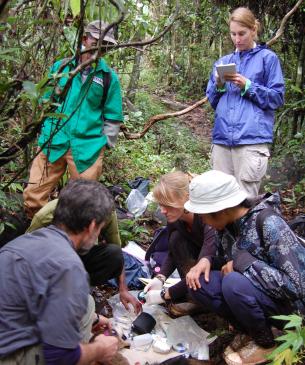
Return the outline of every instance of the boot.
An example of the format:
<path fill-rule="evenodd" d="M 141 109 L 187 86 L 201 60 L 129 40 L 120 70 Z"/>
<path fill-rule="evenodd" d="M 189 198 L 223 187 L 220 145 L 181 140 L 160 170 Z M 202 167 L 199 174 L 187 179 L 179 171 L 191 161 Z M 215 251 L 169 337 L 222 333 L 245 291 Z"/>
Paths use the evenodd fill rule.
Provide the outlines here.
<path fill-rule="evenodd" d="M 171 315 L 175 317 L 178 317 L 188 315 L 193 315 L 207 312 L 207 310 L 201 305 L 190 302 L 184 302 L 182 303 L 170 303 L 168 306 L 168 310 Z"/>
<path fill-rule="evenodd" d="M 248 342 L 242 343 L 247 339 L 246 335 L 242 337 L 242 341 L 238 341 L 238 339 L 234 339 L 233 343 L 225 350 L 224 354 L 224 358 L 225 362 L 229 365 L 251 365 L 262 364 L 267 361 L 267 356 L 271 354 L 276 347 L 272 332 L 269 327 L 265 327 L 260 329 L 256 329 L 252 331 L 250 331 L 252 339 L 248 337 Z M 232 349 L 234 348 L 238 348 L 238 346 L 233 346 L 234 340 L 237 344 L 238 345 L 242 344 L 244 345 L 237 350 Z"/>
<path fill-rule="evenodd" d="M 274 336 L 271 327 L 267 326 L 263 326 L 265 327 L 253 329 L 249 331 L 251 336 L 257 345 L 267 349 L 275 346 Z"/>

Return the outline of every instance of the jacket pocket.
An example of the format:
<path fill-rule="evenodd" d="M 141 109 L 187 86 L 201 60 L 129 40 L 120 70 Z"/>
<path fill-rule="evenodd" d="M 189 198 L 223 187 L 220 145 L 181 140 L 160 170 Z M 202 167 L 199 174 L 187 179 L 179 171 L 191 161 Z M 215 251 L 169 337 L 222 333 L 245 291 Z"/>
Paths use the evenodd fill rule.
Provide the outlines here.
<path fill-rule="evenodd" d="M 87 95 L 87 100 L 90 105 L 93 109 L 101 109 L 102 107 L 103 87 L 102 85 L 94 81 L 93 80 L 90 86 L 89 91 Z"/>

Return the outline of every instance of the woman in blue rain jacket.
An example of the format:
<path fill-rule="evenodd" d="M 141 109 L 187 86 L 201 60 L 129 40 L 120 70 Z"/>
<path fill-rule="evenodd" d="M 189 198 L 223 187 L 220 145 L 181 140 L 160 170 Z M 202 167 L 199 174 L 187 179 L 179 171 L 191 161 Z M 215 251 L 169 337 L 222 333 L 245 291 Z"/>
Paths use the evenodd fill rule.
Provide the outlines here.
<path fill-rule="evenodd" d="M 207 88 L 207 95 L 210 102 L 215 111 L 215 122 L 213 131 L 212 162 L 213 168 L 235 176 L 240 185 L 247 191 L 250 196 L 257 196 L 261 180 L 266 172 L 269 154 L 268 144 L 272 143 L 273 139 L 274 111 L 284 103 L 284 82 L 279 59 L 266 45 L 259 45 L 255 42 L 260 24 L 248 8 L 237 8 L 231 15 L 229 20 L 231 38 L 236 48 L 234 52 L 221 58 L 215 64 Z M 236 63 L 236 74 L 226 74 L 224 82 L 221 81 L 216 71 L 216 65 Z"/>

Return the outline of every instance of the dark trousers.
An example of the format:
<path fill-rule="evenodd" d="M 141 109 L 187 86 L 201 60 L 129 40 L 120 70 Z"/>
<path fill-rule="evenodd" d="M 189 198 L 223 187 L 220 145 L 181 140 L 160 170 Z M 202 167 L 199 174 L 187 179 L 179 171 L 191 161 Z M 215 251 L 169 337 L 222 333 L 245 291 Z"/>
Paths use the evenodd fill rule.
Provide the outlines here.
<path fill-rule="evenodd" d="M 110 244 L 101 244 L 93 246 L 90 251 L 86 254 L 80 256 L 81 259 L 90 278 L 90 283 L 92 286 L 101 285 L 107 282 L 108 280 L 119 277 L 122 272 L 124 262 L 121 247 L 115 244 Z"/>
<path fill-rule="evenodd" d="M 205 307 L 230 321 L 234 325 L 240 326 L 242 330 L 251 335 L 259 329 L 270 328 L 271 324 L 277 327 L 281 327 L 282 321 L 275 321 L 269 317 L 281 314 L 288 314 L 292 312 L 289 304 L 275 300 L 254 286 L 249 279 L 237 272 L 233 272 L 224 276 L 218 271 L 211 271 L 209 283 L 205 282 L 204 277 L 200 277 L 201 288 L 196 291 L 189 289 L 190 295 L 198 302 L 204 305 Z"/>
<path fill-rule="evenodd" d="M 185 278 L 185 277 L 188 272 L 198 261 L 198 257 L 200 253 L 201 247 L 200 245 L 196 246 L 186 239 L 180 232 L 176 230 L 176 231 L 172 232 L 169 239 L 169 254 L 171 258 L 172 263 L 177 270 L 181 278 Z"/>

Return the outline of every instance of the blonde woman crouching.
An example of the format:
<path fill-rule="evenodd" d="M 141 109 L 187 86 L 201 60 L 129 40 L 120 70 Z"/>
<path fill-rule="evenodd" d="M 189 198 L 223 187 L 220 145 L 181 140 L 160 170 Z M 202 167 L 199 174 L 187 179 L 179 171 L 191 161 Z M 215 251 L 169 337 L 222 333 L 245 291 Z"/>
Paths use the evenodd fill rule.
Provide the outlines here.
<path fill-rule="evenodd" d="M 154 278 L 152 282 L 145 287 L 144 291 L 147 292 L 146 299 L 147 303 L 152 304 L 160 303 L 170 300 L 174 302 L 180 301 L 187 296 L 188 289 L 185 278 L 188 272 L 201 272 L 201 258 L 215 255 L 216 250 L 215 239 L 215 230 L 202 222 L 199 215 L 188 212 L 184 209 L 184 205 L 189 196 L 189 183 L 191 179 L 190 175 L 180 171 L 176 171 L 163 175 L 153 190 L 153 194 L 154 198 L 159 204 L 161 211 L 167 219 L 169 232 L 169 254 L 162 266 L 159 274 Z M 175 269 L 177 269 L 182 279 L 179 283 L 167 289 L 162 289 L 165 279 L 172 274 Z"/>

